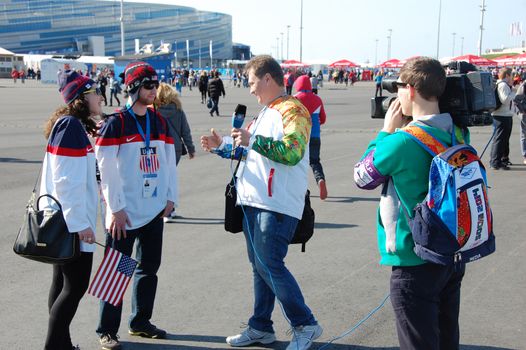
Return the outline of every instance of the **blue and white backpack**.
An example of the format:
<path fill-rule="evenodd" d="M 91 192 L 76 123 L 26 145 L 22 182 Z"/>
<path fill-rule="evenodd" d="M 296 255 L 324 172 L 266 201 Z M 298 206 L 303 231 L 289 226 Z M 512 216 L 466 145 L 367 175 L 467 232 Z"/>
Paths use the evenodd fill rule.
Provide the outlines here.
<path fill-rule="evenodd" d="M 402 130 L 433 156 L 430 168 L 428 194 L 423 202 L 418 204 L 414 209 L 414 217 L 410 222 L 413 239 L 415 243 L 415 253 L 425 261 L 445 265 L 471 262 L 495 252 L 495 237 L 493 233 L 493 218 L 489 203 L 487 189 L 486 171 L 475 149 L 467 144 L 458 144 L 453 131 L 453 146 L 449 147 L 416 124 L 412 124 Z"/>

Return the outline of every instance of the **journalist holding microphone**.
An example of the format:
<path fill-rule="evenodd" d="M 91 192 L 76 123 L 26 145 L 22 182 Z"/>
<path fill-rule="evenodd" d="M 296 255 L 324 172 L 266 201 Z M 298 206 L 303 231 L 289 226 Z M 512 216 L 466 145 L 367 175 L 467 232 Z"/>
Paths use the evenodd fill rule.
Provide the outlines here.
<path fill-rule="evenodd" d="M 270 344 L 276 340 L 271 317 L 276 298 L 280 301 L 293 329 L 293 337 L 287 350 L 306 350 L 323 331 L 305 302 L 302 293 L 295 279 L 284 263 L 288 247 L 303 212 L 309 164 L 308 145 L 310 136 L 311 122 L 309 111 L 295 98 L 285 94 L 283 83 L 283 73 L 278 63 L 270 56 L 263 55 L 252 58 L 246 66 L 251 94 L 256 96 L 260 105 L 264 106 L 257 117 L 245 128 L 233 128 L 230 136 L 221 137 L 212 128 L 211 135 L 201 137 L 201 144 L 204 150 L 215 153 L 225 158 L 241 158 L 242 163 L 237 172 L 237 202 L 244 207 L 245 217 L 243 228 L 247 244 L 248 257 L 253 269 L 254 289 L 254 309 L 247 328 L 239 334 L 227 338 L 226 342 L 232 346 L 245 346 L 255 343 Z"/>

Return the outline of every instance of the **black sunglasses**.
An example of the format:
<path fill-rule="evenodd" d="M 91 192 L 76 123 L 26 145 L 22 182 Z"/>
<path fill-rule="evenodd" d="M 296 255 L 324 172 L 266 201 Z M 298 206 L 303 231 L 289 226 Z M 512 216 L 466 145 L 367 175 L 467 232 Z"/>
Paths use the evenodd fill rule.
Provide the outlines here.
<path fill-rule="evenodd" d="M 395 84 L 397 88 L 406 88 L 408 84 L 408 83 L 396 81 L 396 82 L 393 83 Z"/>
<path fill-rule="evenodd" d="M 98 88 L 93 88 L 88 90 L 83 93 L 84 94 L 96 93 L 99 96 L 103 95 L 102 94 L 101 89 L 97 87 Z"/>
<path fill-rule="evenodd" d="M 159 82 L 157 81 L 153 81 L 151 82 L 147 82 L 142 85 L 143 88 L 147 90 L 151 90 L 155 88 L 157 89 L 159 86 Z"/>

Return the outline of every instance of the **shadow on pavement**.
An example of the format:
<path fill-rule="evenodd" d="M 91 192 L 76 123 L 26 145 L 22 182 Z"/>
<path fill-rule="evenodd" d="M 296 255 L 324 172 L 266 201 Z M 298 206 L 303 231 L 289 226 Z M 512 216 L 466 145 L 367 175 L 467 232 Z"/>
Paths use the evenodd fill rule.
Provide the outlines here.
<path fill-rule="evenodd" d="M 156 349 L 163 350 L 188 350 L 211 349 L 227 349 L 232 350 L 233 348 L 225 344 L 225 336 L 187 335 L 177 335 L 169 334 L 166 340 L 179 341 L 184 341 L 201 343 L 213 343 L 217 346 L 209 347 L 204 344 L 201 346 L 196 346 L 176 344 L 163 344 L 158 342 L 154 343 L 138 343 L 127 341 L 121 341 L 121 344 L 126 348 L 141 350 L 152 350 Z M 330 344 L 323 349 L 348 350 L 398 350 L 398 347 L 381 347 L 357 346 L 350 344 Z M 514 350 L 510 348 L 477 345 L 464 345 L 460 345 L 460 350 Z M 284 341 L 277 341 L 269 345 L 253 344 L 257 348 L 285 350 L 289 343 Z M 321 342 L 315 342 L 311 348 L 313 350 L 323 347 L 327 343 Z"/>
<path fill-rule="evenodd" d="M 328 223 L 319 222 L 315 222 L 315 226 L 314 227 L 318 229 L 337 229 L 350 228 L 357 227 L 360 225 L 348 224 Z"/>
<path fill-rule="evenodd" d="M 179 216 L 175 218 L 176 222 L 166 223 L 167 224 L 180 224 L 201 225 L 213 225 L 222 224 L 224 223 L 224 219 L 216 218 L 201 218 L 197 217 L 195 218 L 191 217 L 187 217 Z"/>
<path fill-rule="evenodd" d="M 366 202 L 379 202 L 380 198 L 360 197 L 336 197 L 330 196 L 324 201 L 327 202 L 348 203 L 363 201 Z M 320 196 L 311 195 L 311 197 L 315 197 L 317 198 Z"/>
<path fill-rule="evenodd" d="M 5 158 L 1 157 L 0 159 L 0 163 L 18 163 L 33 164 L 37 164 L 42 162 L 39 160 L 28 160 L 17 158 Z"/>

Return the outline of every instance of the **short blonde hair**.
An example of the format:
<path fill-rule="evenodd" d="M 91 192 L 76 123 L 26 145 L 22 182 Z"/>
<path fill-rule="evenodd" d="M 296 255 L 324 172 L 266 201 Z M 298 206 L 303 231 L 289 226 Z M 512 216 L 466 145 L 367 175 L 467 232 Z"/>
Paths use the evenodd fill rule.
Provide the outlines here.
<path fill-rule="evenodd" d="M 182 110 L 182 104 L 176 91 L 169 85 L 163 82 L 161 82 L 157 91 L 156 99 L 154 103 L 157 108 L 163 106 L 163 105 L 174 104 L 176 105 L 177 109 Z"/>

